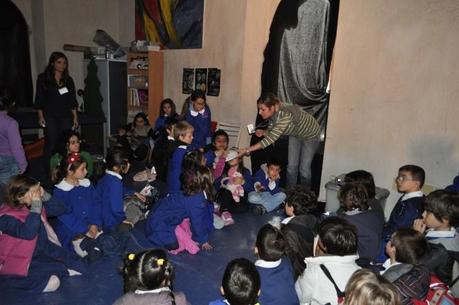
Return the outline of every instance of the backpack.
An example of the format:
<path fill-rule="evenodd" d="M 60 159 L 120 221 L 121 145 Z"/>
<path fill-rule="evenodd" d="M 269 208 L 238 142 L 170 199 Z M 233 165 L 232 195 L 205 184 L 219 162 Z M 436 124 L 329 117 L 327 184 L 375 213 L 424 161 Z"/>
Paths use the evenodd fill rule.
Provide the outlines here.
<path fill-rule="evenodd" d="M 459 305 L 459 299 L 455 298 L 452 294 L 448 286 L 440 280 L 435 276 L 431 274 L 430 280 L 430 284 L 428 292 L 425 300 L 421 300 L 413 299 L 412 301 L 413 305 Z"/>

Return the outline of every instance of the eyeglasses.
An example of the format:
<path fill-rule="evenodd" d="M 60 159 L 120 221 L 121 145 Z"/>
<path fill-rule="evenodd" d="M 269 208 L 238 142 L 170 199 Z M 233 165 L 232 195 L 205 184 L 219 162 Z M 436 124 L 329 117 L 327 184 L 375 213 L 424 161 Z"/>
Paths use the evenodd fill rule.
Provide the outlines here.
<path fill-rule="evenodd" d="M 400 182 L 409 181 L 414 181 L 416 180 L 412 177 L 400 175 L 396 177 L 395 176 L 395 180 Z"/>

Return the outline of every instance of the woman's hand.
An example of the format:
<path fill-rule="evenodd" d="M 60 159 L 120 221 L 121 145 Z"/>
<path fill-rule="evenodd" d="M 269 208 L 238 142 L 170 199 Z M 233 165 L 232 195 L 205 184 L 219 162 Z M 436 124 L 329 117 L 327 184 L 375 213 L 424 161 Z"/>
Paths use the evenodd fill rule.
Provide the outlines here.
<path fill-rule="evenodd" d="M 202 250 L 208 251 L 213 249 L 213 246 L 209 243 L 207 242 L 201 245 Z"/>
<path fill-rule="evenodd" d="M 255 132 L 255 136 L 257 137 L 261 137 L 260 138 L 265 136 L 266 133 L 265 130 L 261 129 L 257 129 Z"/>
<path fill-rule="evenodd" d="M 250 154 L 250 148 L 240 148 L 238 151 L 238 158 L 245 156 L 249 156 Z"/>
<path fill-rule="evenodd" d="M 44 115 L 42 110 L 38 110 L 38 123 L 41 127 L 45 128 L 46 126 L 46 122 L 44 118 Z"/>
<path fill-rule="evenodd" d="M 423 220 L 424 219 L 415 219 L 413 225 L 413 229 L 421 233 L 424 233 L 426 229 L 426 226 Z"/>
<path fill-rule="evenodd" d="M 74 130 L 78 129 L 79 125 L 78 118 L 74 117 L 72 126 L 72 130 Z"/>

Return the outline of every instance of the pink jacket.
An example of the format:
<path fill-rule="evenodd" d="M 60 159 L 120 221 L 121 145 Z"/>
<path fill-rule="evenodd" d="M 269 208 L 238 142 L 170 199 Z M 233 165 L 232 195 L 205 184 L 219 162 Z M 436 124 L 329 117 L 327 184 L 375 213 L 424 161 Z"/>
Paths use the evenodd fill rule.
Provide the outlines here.
<path fill-rule="evenodd" d="M 0 275 L 11 275 L 28 276 L 28 270 L 37 241 L 38 233 L 37 234 L 32 240 L 27 240 L 14 237 L 7 234 L 0 234 Z M 19 209 L 15 209 L 5 204 L 0 207 L 0 216 L 5 215 L 9 215 L 14 217 L 24 223 L 30 212 L 26 206 Z M 42 215 L 45 213 L 43 208 Z M 45 218 L 46 214 L 44 214 Z"/>

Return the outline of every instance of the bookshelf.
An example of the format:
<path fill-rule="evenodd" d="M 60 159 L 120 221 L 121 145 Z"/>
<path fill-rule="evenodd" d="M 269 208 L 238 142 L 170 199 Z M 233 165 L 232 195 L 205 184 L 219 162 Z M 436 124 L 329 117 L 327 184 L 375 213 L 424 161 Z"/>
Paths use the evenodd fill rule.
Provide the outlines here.
<path fill-rule="evenodd" d="M 139 112 L 145 112 L 148 116 L 151 125 L 156 119 L 159 115 L 159 106 L 163 98 L 163 69 L 164 71 L 163 54 L 161 51 L 150 51 L 142 53 L 128 53 L 127 58 L 127 123 L 132 122 L 134 116 Z"/>

